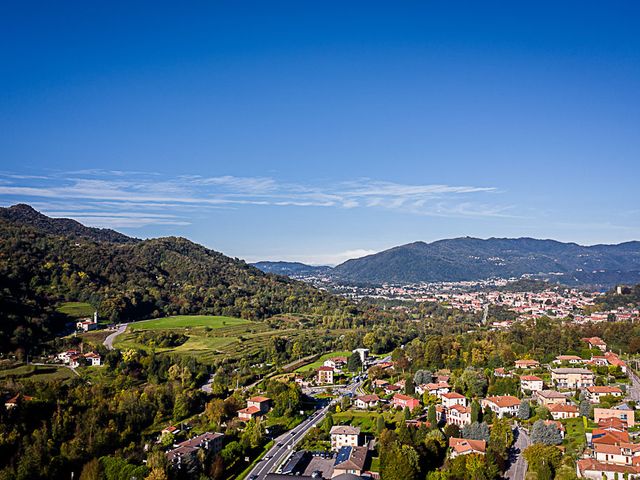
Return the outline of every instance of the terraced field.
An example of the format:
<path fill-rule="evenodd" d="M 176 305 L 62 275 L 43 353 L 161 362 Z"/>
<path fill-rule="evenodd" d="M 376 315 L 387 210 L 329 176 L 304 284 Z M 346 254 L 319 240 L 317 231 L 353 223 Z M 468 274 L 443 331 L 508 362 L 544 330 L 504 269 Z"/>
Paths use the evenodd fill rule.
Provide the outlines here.
<path fill-rule="evenodd" d="M 141 335 L 146 331 L 171 331 L 187 335 L 188 339 L 185 343 L 176 347 L 168 348 L 154 347 L 155 352 L 163 352 L 197 356 L 198 360 L 205 362 L 211 362 L 220 357 L 250 356 L 258 352 L 266 343 L 271 336 L 277 335 L 293 337 L 300 333 L 300 329 L 272 329 L 265 323 L 229 317 L 197 316 L 181 316 L 137 322 L 128 326 L 126 332 L 116 338 L 114 346 L 121 349 L 133 348 L 142 349 L 151 349 L 141 342 Z"/>

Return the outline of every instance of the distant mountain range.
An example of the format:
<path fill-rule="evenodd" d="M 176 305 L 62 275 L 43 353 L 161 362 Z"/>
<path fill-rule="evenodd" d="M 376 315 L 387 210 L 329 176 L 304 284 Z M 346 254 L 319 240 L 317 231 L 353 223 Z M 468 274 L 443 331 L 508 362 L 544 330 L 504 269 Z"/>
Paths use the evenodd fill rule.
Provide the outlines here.
<path fill-rule="evenodd" d="M 582 246 L 578 244 L 528 238 L 496 238 L 482 239 L 465 237 L 436 241 L 431 243 L 417 242 L 392 248 L 379 253 L 347 261 L 335 267 L 328 272 L 335 280 L 370 284 L 391 283 L 402 284 L 424 282 L 465 281 L 481 280 L 489 278 L 506 278 L 528 276 L 556 281 L 568 285 L 610 286 L 619 283 L 640 283 L 640 242 L 635 241 L 612 245 Z"/>
<path fill-rule="evenodd" d="M 262 261 L 251 264 L 255 267 L 266 273 L 270 273 L 291 276 L 308 276 L 324 274 L 328 273 L 332 271 L 332 267 L 328 266 L 313 266 L 298 262 L 272 261 Z"/>

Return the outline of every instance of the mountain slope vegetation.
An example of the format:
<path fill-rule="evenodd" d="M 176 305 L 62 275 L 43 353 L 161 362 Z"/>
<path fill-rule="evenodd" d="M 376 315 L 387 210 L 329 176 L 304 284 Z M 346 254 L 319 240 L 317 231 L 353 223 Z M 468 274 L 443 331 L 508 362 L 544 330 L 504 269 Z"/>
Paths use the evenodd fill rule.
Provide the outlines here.
<path fill-rule="evenodd" d="M 97 307 L 100 317 L 114 322 L 180 314 L 208 314 L 260 319 L 283 313 L 301 313 L 321 315 L 349 316 L 357 310 L 350 302 L 285 277 L 266 274 L 240 260 L 233 259 L 183 238 L 174 237 L 129 241 L 118 236 L 115 242 L 102 240 L 102 231 L 87 230 L 71 224 L 72 228 L 60 230 L 58 222 L 42 219 L 43 215 L 32 210 L 33 222 L 28 220 L 29 213 L 16 220 L 0 214 L 0 348 L 5 349 L 27 344 L 60 328 L 64 319 L 54 313 L 54 306 L 63 301 L 84 301 Z"/>

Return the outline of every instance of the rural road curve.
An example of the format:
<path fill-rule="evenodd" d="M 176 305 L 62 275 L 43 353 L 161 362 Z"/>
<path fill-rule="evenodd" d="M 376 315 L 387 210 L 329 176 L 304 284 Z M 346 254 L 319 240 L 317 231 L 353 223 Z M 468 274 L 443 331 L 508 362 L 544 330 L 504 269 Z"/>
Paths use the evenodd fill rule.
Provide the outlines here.
<path fill-rule="evenodd" d="M 106 337 L 103 343 L 103 344 L 108 350 L 112 350 L 114 349 L 113 344 L 113 342 L 117 336 L 123 333 L 126 329 L 128 324 L 120 324 L 115 332 L 112 333 Z"/>

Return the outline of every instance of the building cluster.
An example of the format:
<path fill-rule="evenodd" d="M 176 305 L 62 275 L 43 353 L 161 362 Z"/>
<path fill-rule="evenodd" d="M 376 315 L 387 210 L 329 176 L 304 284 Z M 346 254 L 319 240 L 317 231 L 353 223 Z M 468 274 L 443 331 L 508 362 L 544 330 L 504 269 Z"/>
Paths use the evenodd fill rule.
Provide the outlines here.
<path fill-rule="evenodd" d="M 58 360 L 72 368 L 76 368 L 83 365 L 96 366 L 102 366 L 102 359 L 101 355 L 93 351 L 85 353 L 72 349 L 61 352 L 56 356 Z"/>

